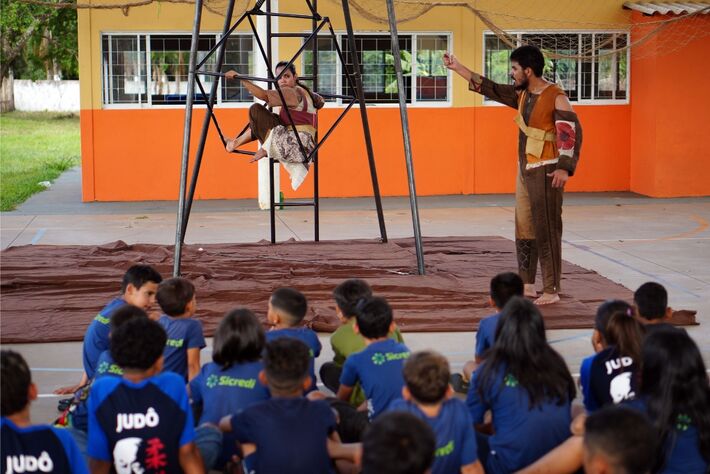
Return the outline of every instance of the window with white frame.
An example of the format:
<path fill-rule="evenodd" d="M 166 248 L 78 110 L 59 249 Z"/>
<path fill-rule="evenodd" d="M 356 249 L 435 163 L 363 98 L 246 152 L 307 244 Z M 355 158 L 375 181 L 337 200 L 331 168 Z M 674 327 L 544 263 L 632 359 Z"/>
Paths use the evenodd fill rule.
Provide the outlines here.
<path fill-rule="evenodd" d="M 102 40 L 103 68 L 103 105 L 131 105 L 146 106 L 179 105 L 185 104 L 187 93 L 189 58 L 191 35 L 187 34 L 103 34 Z M 226 41 L 223 71 L 235 70 L 239 73 L 253 75 L 254 67 L 253 36 L 244 34 L 232 34 Z M 222 80 L 216 103 L 253 102 L 251 94 L 237 80 Z M 219 40 L 219 36 L 215 34 L 204 34 L 199 37 L 197 61 L 202 61 Z M 199 78 L 207 95 L 216 77 L 200 73 Z M 205 102 L 205 96 L 196 84 L 194 100 L 197 104 Z M 204 71 L 213 70 L 217 54 L 213 54 L 204 65 Z"/>
<path fill-rule="evenodd" d="M 443 64 L 443 55 L 449 48 L 450 38 L 448 34 L 412 33 L 398 36 L 406 99 L 408 103 L 425 103 L 448 102 L 450 98 L 450 74 Z M 374 34 L 356 34 L 355 38 L 365 97 L 369 103 L 398 103 L 398 88 L 394 65 L 394 59 L 391 49 L 391 39 L 390 35 Z M 316 91 L 339 95 L 355 95 L 338 59 L 333 39 L 329 36 L 319 36 L 318 41 L 318 87 Z M 347 35 L 338 35 L 338 43 L 343 54 L 346 65 L 352 69 L 353 60 Z M 304 51 L 303 62 L 304 75 L 309 76 L 313 73 L 312 51 L 309 43 Z"/>
<path fill-rule="evenodd" d="M 539 47 L 545 55 L 544 77 L 560 85 L 568 95 L 571 101 L 594 103 L 600 101 L 628 101 L 628 50 L 624 49 L 628 41 L 628 33 L 622 32 L 587 33 L 568 32 L 570 33 L 520 33 L 516 34 L 517 44 L 533 44 Z M 495 82 L 502 83 L 510 83 L 510 53 L 515 49 L 492 33 L 484 33 L 484 75 Z M 595 50 L 596 54 L 593 59 L 587 60 L 572 58 L 551 58 L 550 53 L 565 55 L 581 55 Z"/>

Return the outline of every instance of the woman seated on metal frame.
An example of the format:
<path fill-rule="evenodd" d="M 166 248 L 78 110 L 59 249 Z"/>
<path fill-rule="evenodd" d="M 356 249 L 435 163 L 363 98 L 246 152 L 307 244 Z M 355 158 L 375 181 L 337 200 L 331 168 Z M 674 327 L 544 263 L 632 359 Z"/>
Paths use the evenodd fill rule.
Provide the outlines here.
<path fill-rule="evenodd" d="M 266 90 L 245 79 L 241 79 L 236 71 L 231 70 L 224 74 L 226 79 L 239 79 L 247 90 L 255 97 L 266 102 L 266 105 L 254 103 L 249 110 L 249 127 L 239 136 L 226 142 L 226 151 L 232 152 L 244 144 L 258 140 L 262 145 L 251 159 L 252 163 L 268 156 L 281 162 L 291 176 L 293 190 L 298 188 L 308 174 L 309 164 L 305 159 L 316 147 L 317 111 L 324 106 L 323 98 L 298 81 L 294 65 L 281 60 L 276 66 L 275 71 L 277 76 L 286 68 L 278 81 L 289 114 L 283 106 L 282 99 L 277 90 Z M 293 131 L 292 123 L 294 124 L 306 155 L 304 155 Z M 280 108 L 279 113 L 272 113 L 267 106 Z"/>

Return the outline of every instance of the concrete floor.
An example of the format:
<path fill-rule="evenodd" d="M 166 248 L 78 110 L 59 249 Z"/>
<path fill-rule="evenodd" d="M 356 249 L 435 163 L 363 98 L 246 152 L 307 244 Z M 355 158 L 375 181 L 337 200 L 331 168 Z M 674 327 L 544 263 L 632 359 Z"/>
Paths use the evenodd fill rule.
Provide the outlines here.
<path fill-rule="evenodd" d="M 633 290 L 644 282 L 654 280 L 667 286 L 671 307 L 697 310 L 700 325 L 687 330 L 700 347 L 707 364 L 710 360 L 710 334 L 706 328 L 710 320 L 710 198 L 652 199 L 629 193 L 576 193 L 565 196 L 563 258 L 578 265 L 591 269 Z M 100 244 L 115 241 L 173 244 L 175 238 L 176 202 L 104 203 L 81 203 L 80 170 L 74 169 L 61 176 L 50 189 L 31 198 L 15 211 L 0 214 L 0 247 L 34 244 Z M 423 197 L 419 199 L 422 234 L 426 236 L 454 236 L 497 235 L 513 239 L 513 195 Z M 269 238 L 268 212 L 258 210 L 255 200 L 195 202 L 186 241 L 192 243 L 251 242 Z M 20 351 L 33 369 L 33 376 L 42 396 L 33 406 L 34 421 L 45 422 L 54 417 L 57 398 L 50 394 L 54 388 L 78 381 L 81 371 L 81 343 L 46 343 L 2 346 Z M 321 209 L 321 239 L 378 238 L 379 234 L 373 198 L 323 199 Z M 475 333 L 407 333 L 404 338 L 412 350 L 432 348 L 446 355 L 455 371 L 474 354 Z M 573 374 L 577 373 L 582 359 L 591 353 L 590 330 L 556 330 L 548 332 L 548 338 L 568 363 Z M 313 215 L 310 209 L 291 208 L 277 213 L 277 239 L 309 240 L 313 238 Z M 387 198 L 383 202 L 389 238 L 412 236 L 408 198 Z M 327 334 L 320 334 L 324 350 L 317 363 L 330 360 L 331 354 Z M 202 354 L 203 361 L 211 360 L 211 340 Z"/>

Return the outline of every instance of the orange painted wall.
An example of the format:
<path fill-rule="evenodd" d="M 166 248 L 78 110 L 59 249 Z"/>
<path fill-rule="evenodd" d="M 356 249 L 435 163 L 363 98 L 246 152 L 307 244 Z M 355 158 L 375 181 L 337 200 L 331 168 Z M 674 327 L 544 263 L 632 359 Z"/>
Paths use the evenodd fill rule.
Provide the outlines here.
<path fill-rule="evenodd" d="M 178 196 L 184 110 L 179 109 L 149 110 L 82 110 L 83 199 L 87 201 L 160 200 L 174 199 Z M 419 195 L 513 193 L 517 144 L 517 129 L 512 120 L 515 111 L 505 107 L 411 108 L 409 113 L 417 190 Z M 628 105 L 613 106 L 578 106 L 577 110 L 583 125 L 585 140 L 582 157 L 577 173 L 569 184 L 569 191 L 604 191 L 629 189 L 629 135 L 630 109 Z M 323 147 L 320 156 L 320 194 L 325 197 L 369 196 L 372 191 L 359 111 L 353 108 Z M 196 195 L 200 199 L 253 198 L 257 193 L 257 168 L 247 157 L 225 153 L 213 127 L 207 142 Z M 406 195 L 408 191 L 399 113 L 397 108 L 368 108 L 381 193 L 386 196 Z M 220 126 L 229 134 L 237 133 L 246 119 L 247 109 L 221 109 L 217 111 Z M 298 191 L 292 191 L 286 175 L 282 170 L 282 188 L 287 197 L 309 196 L 312 191 L 311 175 Z M 325 109 L 320 116 L 321 130 L 325 131 L 338 116 L 340 109 Z M 205 110 L 196 110 L 193 117 L 192 148 L 196 146 Z"/>
<path fill-rule="evenodd" d="M 637 48 L 632 55 L 631 71 L 631 151 L 630 162 L 631 172 L 630 189 L 635 192 L 656 197 L 691 196 L 710 195 L 710 154 L 708 150 L 710 97 L 707 92 L 710 63 L 707 59 L 710 48 L 710 37 L 699 38 L 670 53 L 663 50 L 670 46 L 663 37 L 671 31 L 665 31 Z M 657 19 L 634 14 L 633 21 L 637 23 L 649 22 Z M 694 21 L 706 23 L 705 30 L 710 32 L 710 17 L 702 15 Z"/>

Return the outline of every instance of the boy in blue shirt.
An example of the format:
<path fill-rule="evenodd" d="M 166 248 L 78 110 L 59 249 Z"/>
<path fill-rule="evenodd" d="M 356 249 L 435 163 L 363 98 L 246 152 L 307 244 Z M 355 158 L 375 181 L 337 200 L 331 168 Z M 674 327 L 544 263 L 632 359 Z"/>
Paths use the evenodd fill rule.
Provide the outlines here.
<path fill-rule="evenodd" d="M 311 329 L 300 325 L 307 312 L 307 299 L 301 292 L 292 288 L 279 288 L 272 293 L 269 303 L 267 317 L 267 322 L 274 327 L 266 333 L 266 341 L 270 342 L 282 337 L 290 337 L 303 341 L 309 348 L 309 372 L 311 383 L 307 390 L 308 392 L 316 390 L 315 360 L 320 354 L 322 346 L 315 332 Z"/>
<path fill-rule="evenodd" d="M 260 474 L 329 474 L 334 472 L 328 449 L 328 439 L 338 442 L 335 416 L 326 401 L 310 401 L 303 396 L 303 391 L 312 385 L 308 374 L 309 358 L 309 348 L 297 339 L 283 337 L 267 344 L 264 359 L 264 369 L 259 375 L 260 382 L 268 386 L 273 398 L 250 406 L 239 413 L 221 418 L 220 427 L 224 432 L 232 432 L 240 443 L 245 454 L 256 451 L 252 457 L 254 470 Z"/>
<path fill-rule="evenodd" d="M 31 381 L 30 369 L 20 354 L 6 349 L 0 352 L 1 392 L 0 444 L 2 451 L 0 462 L 0 472 L 5 473 L 38 472 L 52 472 L 82 474 L 88 474 L 87 467 L 77 447 L 68 432 L 46 425 L 31 425 L 30 416 L 30 403 L 37 398 L 38 392 L 36 385 Z"/>
<path fill-rule="evenodd" d="M 158 286 L 157 300 L 163 312 L 158 321 L 165 330 L 168 338 L 164 350 L 164 370 L 174 372 L 184 377 L 185 381 L 191 381 L 200 371 L 200 350 L 206 346 L 201 323 L 197 320 L 192 318 L 196 310 L 195 287 L 189 280 L 180 277 L 167 279 Z"/>
<path fill-rule="evenodd" d="M 490 282 L 490 297 L 489 302 L 498 312 L 481 320 L 476 335 L 475 361 L 466 361 L 463 368 L 462 374 L 454 374 L 451 379 L 451 385 L 457 393 L 467 394 L 472 374 L 485 357 L 485 353 L 493 346 L 497 324 L 500 317 L 500 312 L 511 297 L 516 296 L 523 296 L 524 286 L 522 279 L 518 274 L 511 272 L 497 274 Z"/>
<path fill-rule="evenodd" d="M 123 377 L 102 377 L 94 382 L 89 399 L 89 441 L 88 448 L 89 462 L 92 473 L 108 473 L 113 467 L 117 473 L 150 472 L 167 472 L 204 473 L 202 461 L 193 441 L 194 437 L 193 419 L 183 378 L 171 372 L 162 373 L 163 359 L 163 349 L 168 336 L 159 324 L 147 318 L 136 318 L 124 324 L 111 334 L 111 355 L 123 371 Z"/>
<path fill-rule="evenodd" d="M 94 377 L 99 357 L 103 351 L 109 350 L 110 316 L 118 308 L 126 304 L 130 304 L 149 312 L 155 302 L 158 286 L 162 280 L 161 275 L 151 265 L 132 265 L 124 274 L 121 286 L 121 296 L 115 298 L 111 301 L 97 314 L 88 327 L 83 340 L 83 365 L 84 371 L 81 381 L 77 384 L 55 390 L 54 394 L 72 394 L 85 385 Z"/>
<path fill-rule="evenodd" d="M 436 446 L 434 462 L 431 470 L 432 474 L 462 473 L 467 474 L 483 474 L 483 467 L 478 460 L 476 438 L 471 417 L 466 406 L 461 400 L 452 397 L 453 392 L 449 384 L 450 373 L 448 361 L 440 354 L 429 351 L 414 353 L 404 365 L 403 373 L 406 385 L 402 390 L 402 399 L 393 401 L 387 411 L 403 411 L 413 414 L 427 423 L 434 432 L 436 439 Z"/>
<path fill-rule="evenodd" d="M 374 297 L 364 301 L 358 311 L 354 330 L 365 338 L 366 348 L 350 356 L 344 364 L 337 396 L 341 401 L 348 402 L 355 385 L 359 382 L 366 396 L 368 417 L 371 421 L 388 406 L 392 400 L 399 398 L 404 384 L 402 370 L 405 360 L 410 356 L 410 351 L 405 345 L 388 338 L 388 334 L 394 330 L 392 309 L 385 299 L 380 297 Z"/>

